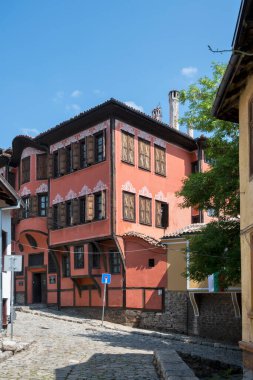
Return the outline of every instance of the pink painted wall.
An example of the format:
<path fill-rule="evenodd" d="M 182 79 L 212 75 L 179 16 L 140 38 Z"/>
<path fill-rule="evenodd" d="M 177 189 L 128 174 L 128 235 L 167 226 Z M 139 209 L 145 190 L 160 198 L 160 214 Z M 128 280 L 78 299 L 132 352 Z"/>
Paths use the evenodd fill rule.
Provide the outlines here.
<path fill-rule="evenodd" d="M 116 171 L 116 202 L 117 206 L 116 213 L 117 224 L 116 229 L 116 234 L 121 235 L 125 232 L 132 231 L 140 232 L 154 237 L 158 239 L 164 235 L 191 223 L 191 213 L 190 209 L 179 209 L 180 199 L 176 198 L 175 192 L 181 188 L 183 178 L 191 173 L 191 162 L 193 158 L 193 154 L 180 147 L 164 142 L 166 145 L 166 164 L 167 176 L 163 177 L 154 173 L 154 136 L 149 135 L 151 146 L 151 171 L 142 170 L 138 168 L 138 136 L 140 131 L 136 128 L 134 129 L 135 133 L 135 165 L 130 165 L 121 161 L 121 128 L 126 125 L 120 121 L 116 121 L 115 141 L 116 147 L 115 149 L 116 153 L 115 159 Z M 123 220 L 122 203 L 122 188 L 127 182 L 129 180 L 136 192 L 136 223 L 129 222 Z M 152 226 L 147 226 L 139 224 L 139 193 L 145 185 L 152 197 Z M 155 198 L 161 191 L 169 204 L 169 226 L 167 230 L 155 227 Z"/>

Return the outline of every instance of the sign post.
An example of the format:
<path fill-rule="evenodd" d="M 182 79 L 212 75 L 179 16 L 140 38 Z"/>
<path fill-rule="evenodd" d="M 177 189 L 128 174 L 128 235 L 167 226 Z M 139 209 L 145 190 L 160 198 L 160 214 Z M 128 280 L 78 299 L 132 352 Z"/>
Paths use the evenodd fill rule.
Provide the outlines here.
<path fill-rule="evenodd" d="M 111 274 L 105 273 L 102 274 L 102 278 L 101 281 L 103 285 L 104 283 L 104 288 L 103 301 L 102 318 L 102 325 L 103 327 L 104 315 L 105 302 L 106 294 L 106 285 L 111 283 Z"/>
<path fill-rule="evenodd" d="M 15 271 L 20 272 L 22 269 L 22 256 L 20 255 L 8 255 L 4 256 L 4 267 L 5 271 L 11 271 L 11 296 L 10 300 L 11 308 L 11 339 L 13 339 L 13 330 L 14 310 L 14 273 Z"/>

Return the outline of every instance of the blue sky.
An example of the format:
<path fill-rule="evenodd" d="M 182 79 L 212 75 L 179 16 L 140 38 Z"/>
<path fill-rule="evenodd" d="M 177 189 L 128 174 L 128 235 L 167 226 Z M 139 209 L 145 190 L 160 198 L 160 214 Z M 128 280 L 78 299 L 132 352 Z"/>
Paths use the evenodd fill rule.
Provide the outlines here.
<path fill-rule="evenodd" d="M 44 0 L 0 1 L 0 44 L 1 48 L 0 71 L 0 118 L 1 136 L 0 147 L 5 148 L 10 147 L 13 138 L 20 134 L 35 135 L 54 126 L 59 123 L 112 97 L 138 107 L 149 115 L 158 104 L 162 105 L 163 121 L 168 123 L 168 92 L 173 89 L 183 89 L 203 75 L 211 75 L 210 65 L 212 61 L 227 62 L 231 54 L 212 54 L 206 46 L 210 45 L 215 49 L 230 49 L 241 0 Z"/>

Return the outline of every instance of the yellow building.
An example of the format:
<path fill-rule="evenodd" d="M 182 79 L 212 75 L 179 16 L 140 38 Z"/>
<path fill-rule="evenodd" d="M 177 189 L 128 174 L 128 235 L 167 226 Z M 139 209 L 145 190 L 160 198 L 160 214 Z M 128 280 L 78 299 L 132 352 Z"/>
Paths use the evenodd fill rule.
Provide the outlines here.
<path fill-rule="evenodd" d="M 241 208 L 241 248 L 242 282 L 242 338 L 240 345 L 243 351 L 243 356 L 245 372 L 245 378 L 249 379 L 253 379 L 253 0 L 244 0 L 241 5 L 233 41 L 233 52 L 216 97 L 213 109 L 214 116 L 221 119 L 237 123 L 239 122 L 240 132 L 240 186 Z"/>

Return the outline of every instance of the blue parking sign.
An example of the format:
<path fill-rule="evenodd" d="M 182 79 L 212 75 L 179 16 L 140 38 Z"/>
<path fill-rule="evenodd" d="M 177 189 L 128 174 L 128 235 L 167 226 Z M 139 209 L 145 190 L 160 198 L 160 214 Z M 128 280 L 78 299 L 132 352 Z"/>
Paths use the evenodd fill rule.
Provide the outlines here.
<path fill-rule="evenodd" d="M 111 274 L 107 273 L 103 273 L 102 276 L 102 284 L 110 284 L 111 282 Z"/>

